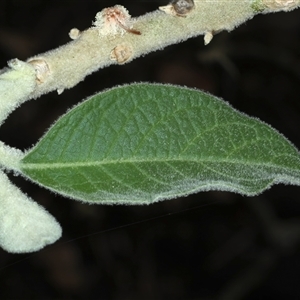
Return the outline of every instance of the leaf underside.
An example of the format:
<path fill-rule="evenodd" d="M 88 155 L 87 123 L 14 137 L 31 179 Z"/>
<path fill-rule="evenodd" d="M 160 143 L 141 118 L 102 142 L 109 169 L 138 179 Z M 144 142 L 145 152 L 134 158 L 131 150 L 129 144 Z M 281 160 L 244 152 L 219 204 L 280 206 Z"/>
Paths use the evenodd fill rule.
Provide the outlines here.
<path fill-rule="evenodd" d="M 267 124 L 238 112 L 223 101 L 211 95 L 197 90 L 167 85 L 153 84 L 133 84 L 116 88 L 97 94 L 71 110 L 56 122 L 34 148 L 29 151 L 21 162 L 20 167 L 23 174 L 43 186 L 68 197 L 94 203 L 121 204 L 143 204 L 185 195 L 199 191 L 216 190 L 231 191 L 246 195 L 254 195 L 279 182 L 300 185 L 300 157 L 296 148 L 285 138 Z"/>

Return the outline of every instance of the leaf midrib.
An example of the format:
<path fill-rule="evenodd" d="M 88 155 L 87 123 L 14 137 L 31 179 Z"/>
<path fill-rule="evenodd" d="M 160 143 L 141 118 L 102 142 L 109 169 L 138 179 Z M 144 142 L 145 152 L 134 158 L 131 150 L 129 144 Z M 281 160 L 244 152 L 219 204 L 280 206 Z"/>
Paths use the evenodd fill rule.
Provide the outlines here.
<path fill-rule="evenodd" d="M 53 169 L 68 168 L 89 167 L 93 167 L 109 165 L 120 164 L 128 164 L 151 163 L 164 163 L 177 162 L 188 163 L 186 162 L 193 163 L 203 164 L 212 163 L 226 163 L 235 165 L 256 166 L 282 167 L 275 164 L 271 162 L 257 162 L 242 160 L 230 160 L 226 159 L 226 160 L 215 159 L 209 158 L 211 159 L 197 159 L 199 160 L 191 159 L 179 159 L 174 158 L 170 159 L 153 159 L 149 160 L 145 159 L 143 160 L 139 159 L 123 160 L 106 160 L 90 162 L 77 162 L 55 163 L 28 163 L 24 162 L 20 164 L 21 169 Z"/>

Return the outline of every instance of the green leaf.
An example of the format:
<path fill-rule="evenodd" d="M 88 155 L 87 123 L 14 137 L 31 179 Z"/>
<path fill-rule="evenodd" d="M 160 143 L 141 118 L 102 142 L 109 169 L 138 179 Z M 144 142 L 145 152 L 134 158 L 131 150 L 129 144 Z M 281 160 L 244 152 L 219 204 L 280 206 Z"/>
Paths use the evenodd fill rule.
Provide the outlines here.
<path fill-rule="evenodd" d="M 66 196 L 80 200 L 101 203 L 136 204 L 149 203 L 201 191 L 214 190 L 230 191 L 248 195 L 258 194 L 276 182 L 300 185 L 300 160 L 299 153 L 289 141 L 271 127 L 256 119 L 247 116 L 235 110 L 225 102 L 211 95 L 197 90 L 167 85 L 141 84 L 133 84 L 112 89 L 96 95 L 71 110 L 59 120 L 46 134 L 33 149 L 29 151 L 22 161 L 20 166 L 22 173 L 41 185 Z"/>

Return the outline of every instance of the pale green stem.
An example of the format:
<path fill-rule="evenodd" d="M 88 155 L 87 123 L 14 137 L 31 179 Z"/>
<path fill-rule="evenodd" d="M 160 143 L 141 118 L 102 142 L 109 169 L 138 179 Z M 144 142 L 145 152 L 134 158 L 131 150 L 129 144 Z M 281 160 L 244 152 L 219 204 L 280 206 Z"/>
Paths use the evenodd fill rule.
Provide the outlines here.
<path fill-rule="evenodd" d="M 122 29 L 120 24 L 121 31 L 116 29 L 119 23 L 115 21 L 115 25 L 108 25 L 113 23 L 114 18 L 108 19 L 104 12 L 101 19 L 96 19 L 95 26 L 81 32 L 74 28 L 69 35 L 75 40 L 54 50 L 33 57 L 28 60 L 34 65 L 37 73 L 37 84 L 34 91 L 28 98 L 35 98 L 45 93 L 56 90 L 60 93 L 65 89 L 73 87 L 81 81 L 88 75 L 99 69 L 112 64 L 128 62 L 135 58 L 148 53 L 185 40 L 192 37 L 204 34 L 208 44 L 214 33 L 224 30 L 229 31 L 261 12 L 287 11 L 299 7 L 300 0 L 241 0 L 237 1 L 229 0 L 195 0 L 195 7 L 185 16 L 172 15 L 158 10 L 140 17 L 131 19 L 125 16 L 122 22 L 142 34 L 139 35 Z M 120 10 L 120 6 L 116 6 L 116 10 Z"/>
<path fill-rule="evenodd" d="M 21 61 L 17 59 L 13 59 L 8 64 L 10 68 L 1 71 L 4 73 L 0 74 L 0 125 L 2 124 L 9 114 L 12 111 L 22 103 L 31 98 L 34 91 L 36 87 L 36 73 L 34 67 L 30 64 Z"/>
<path fill-rule="evenodd" d="M 9 146 L 0 141 L 0 166 L 10 170 L 18 171 L 19 169 L 19 163 L 23 157 L 24 155 L 24 153 L 20 150 Z"/>

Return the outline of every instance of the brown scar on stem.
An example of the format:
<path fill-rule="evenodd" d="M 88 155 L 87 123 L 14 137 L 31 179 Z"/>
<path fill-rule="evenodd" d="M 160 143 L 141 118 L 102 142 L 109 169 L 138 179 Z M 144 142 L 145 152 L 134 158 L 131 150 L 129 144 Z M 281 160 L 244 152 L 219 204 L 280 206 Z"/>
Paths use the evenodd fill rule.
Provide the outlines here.
<path fill-rule="evenodd" d="M 117 21 L 122 28 L 128 32 L 133 34 L 140 35 L 141 35 L 141 32 L 137 30 L 133 29 L 127 27 L 123 24 L 117 19 Z"/>

